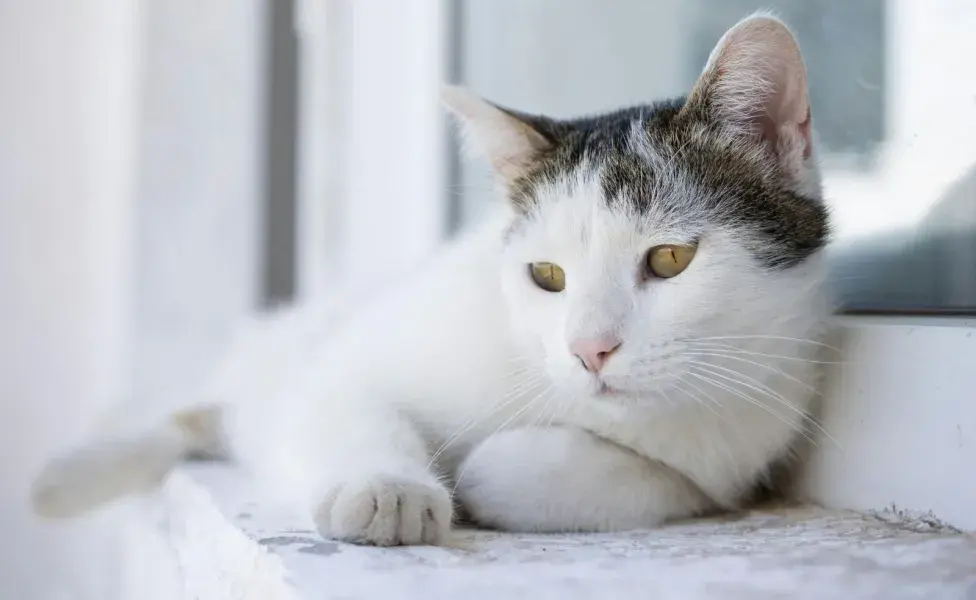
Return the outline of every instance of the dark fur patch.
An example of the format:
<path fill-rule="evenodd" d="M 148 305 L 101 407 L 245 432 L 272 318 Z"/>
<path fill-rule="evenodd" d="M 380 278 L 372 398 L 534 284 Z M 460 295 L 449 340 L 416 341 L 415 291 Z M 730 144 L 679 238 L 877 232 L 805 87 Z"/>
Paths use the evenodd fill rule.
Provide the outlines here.
<path fill-rule="evenodd" d="M 748 230 L 749 238 L 755 240 L 750 249 L 758 261 L 770 269 L 793 267 L 824 246 L 829 232 L 827 211 L 819 199 L 803 197 L 792 189 L 770 152 L 767 160 L 756 160 L 762 153 L 752 152 L 761 141 L 748 139 L 730 140 L 729 133 L 709 118 L 707 105 L 702 104 L 695 110 L 681 111 L 686 99 L 680 98 L 651 105 L 633 107 L 598 116 L 568 120 L 556 120 L 508 111 L 537 130 L 551 142 L 551 147 L 541 152 L 524 175 L 510 184 L 510 199 L 525 213 L 536 204 L 536 192 L 541 184 L 554 181 L 580 168 L 585 161 L 601 167 L 603 189 L 608 203 L 628 202 L 637 212 L 644 212 L 653 206 L 680 214 L 683 208 L 687 213 L 689 199 L 677 197 L 666 188 L 668 182 L 643 155 L 630 147 L 631 133 L 636 123 L 644 130 L 649 145 L 702 192 L 700 211 L 711 224 Z"/>

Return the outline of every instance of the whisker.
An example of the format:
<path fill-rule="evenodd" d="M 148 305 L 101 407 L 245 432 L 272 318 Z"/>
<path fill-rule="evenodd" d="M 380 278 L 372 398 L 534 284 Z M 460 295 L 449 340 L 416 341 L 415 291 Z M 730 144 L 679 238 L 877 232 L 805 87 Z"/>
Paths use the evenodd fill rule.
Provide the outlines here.
<path fill-rule="evenodd" d="M 530 370 L 532 366 L 523 366 L 510 371 L 503 377 L 508 378 L 512 378 L 522 374 Z"/>
<path fill-rule="evenodd" d="M 555 392 L 555 388 L 550 383 L 547 388 L 535 396 L 532 400 L 528 402 L 520 409 L 499 426 L 492 434 L 486 437 L 486 438 L 496 434 L 501 431 L 535 404 L 545 394 L 553 395 Z"/>
<path fill-rule="evenodd" d="M 667 394 L 665 389 L 660 389 L 658 393 L 665 399 L 670 407 L 673 407 L 677 405 Z"/>
<path fill-rule="evenodd" d="M 546 380 L 545 374 L 536 374 L 514 386 L 505 393 L 504 397 L 507 398 L 520 395 L 528 390 L 533 388 L 540 383 Z"/>
<path fill-rule="evenodd" d="M 497 434 L 523 414 L 530 408 L 541 398 L 543 394 L 551 393 L 555 393 L 554 387 L 550 384 L 544 391 L 537 395 L 529 402 L 512 415 L 504 422 L 491 434 L 484 439 L 487 439 Z M 463 476 L 466 469 L 462 468 L 455 480 L 454 486 L 451 491 L 451 496 L 453 499 L 456 495 L 457 488 Z"/>
<path fill-rule="evenodd" d="M 838 352 L 842 351 L 838 348 L 820 341 L 784 336 L 780 336 L 752 334 L 750 335 L 733 335 L 702 337 L 681 339 L 681 341 L 693 342 L 698 341 L 727 340 L 746 339 L 760 339 L 786 341 L 814 345 L 826 348 Z"/>
<path fill-rule="evenodd" d="M 550 414 L 549 420 L 546 426 L 547 431 L 552 427 L 555 416 L 564 409 L 566 402 L 565 398 L 557 393 L 555 396 L 557 398 L 556 403 L 556 407 Z"/>
<path fill-rule="evenodd" d="M 691 398 L 698 403 L 698 404 L 712 413 L 721 420 L 725 421 L 726 419 L 723 415 L 719 414 L 716 409 L 693 393 L 678 385 L 682 383 L 687 383 L 682 380 L 674 381 L 674 389 L 685 394 L 687 396 Z"/>
<path fill-rule="evenodd" d="M 787 399 L 767 385 L 752 377 L 744 374 L 736 370 L 702 361 L 691 359 L 688 364 L 709 370 L 711 374 L 746 386 L 753 390 L 764 394 L 776 400 L 784 403 L 800 414 L 806 414 L 787 400 Z M 719 371 L 740 377 L 744 380 L 736 380 L 715 371 Z M 754 385 L 748 384 L 750 380 Z"/>
<path fill-rule="evenodd" d="M 538 418 L 534 422 L 533 426 L 537 427 L 541 427 L 541 423 L 545 418 L 546 413 L 550 406 L 552 402 L 559 394 L 551 394 L 549 397 L 540 409 Z"/>
<path fill-rule="evenodd" d="M 734 353 L 763 357 L 781 360 L 785 360 L 815 364 L 832 364 L 837 365 L 852 364 L 852 361 L 828 361 L 798 357 L 765 353 L 742 349 L 736 346 L 706 342 L 699 342 L 692 340 L 686 340 L 685 343 L 708 347 L 712 350 L 727 350 Z"/>
<path fill-rule="evenodd" d="M 678 381 L 691 387 L 706 397 L 714 406 L 718 408 L 722 408 L 722 404 L 712 396 L 692 382 L 684 378 L 684 376 L 679 376 Z"/>
<path fill-rule="evenodd" d="M 724 358 L 731 360 L 736 360 L 757 366 L 779 375 L 804 387 L 804 388 L 817 395 L 822 395 L 822 392 L 813 386 L 804 382 L 799 379 L 771 366 L 755 361 L 719 352 L 680 352 L 679 355 L 690 356 L 710 356 Z"/>
<path fill-rule="evenodd" d="M 759 381 L 738 371 L 699 361 L 693 360 L 691 366 L 703 369 L 711 376 L 718 377 L 743 386 L 765 395 L 783 405 L 815 426 L 821 433 L 835 444 L 838 448 L 842 448 L 838 441 L 818 422 L 808 413 L 798 408 L 773 389 Z M 746 380 L 736 379 L 715 371 L 724 371 Z M 751 381 L 757 385 L 751 385 L 748 381 Z"/>
<path fill-rule="evenodd" d="M 488 409 L 469 419 L 454 433 L 445 440 L 432 455 L 427 468 L 431 468 L 447 449 L 465 434 L 481 423 L 504 408 L 519 400 L 522 393 L 542 383 L 545 379 L 541 374 L 515 387 L 490 405 Z"/>
<path fill-rule="evenodd" d="M 790 430 L 795 431 L 816 447 L 820 447 L 814 438 L 812 438 L 807 428 L 801 423 L 795 423 L 791 421 L 785 416 L 765 404 L 746 394 L 708 376 L 704 374 L 693 371 L 687 373 L 711 385 L 728 392 L 738 397 L 763 410 L 775 417 L 790 428 Z"/>
<path fill-rule="evenodd" d="M 527 365 L 513 370 L 504 375 L 504 379 L 512 379 L 531 371 L 532 371 L 532 367 Z"/>
<path fill-rule="evenodd" d="M 428 469 L 432 468 L 447 449 L 475 427 L 485 421 L 498 412 L 516 402 L 520 398 L 516 396 L 507 399 L 503 397 L 491 404 L 487 410 L 469 419 L 441 444 L 438 448 L 431 456 L 428 463 Z"/>
<path fill-rule="evenodd" d="M 717 408 L 721 409 L 722 405 L 704 390 L 692 382 L 684 378 L 684 376 L 680 376 L 676 383 L 680 383 L 691 387 L 700 393 Z M 732 453 L 731 448 L 727 445 L 723 445 L 725 453 L 731 463 L 737 462 Z M 730 423 L 728 416 L 721 413 L 714 409 L 710 409 L 720 420 L 726 423 Z M 704 403 L 697 395 L 693 395 L 683 388 L 676 388 L 705 405 L 707 409 L 710 408 L 707 403 Z"/>
<path fill-rule="evenodd" d="M 513 368 L 531 369 L 537 366 L 534 363 L 528 359 L 521 357 L 511 357 L 505 361 L 505 364 Z"/>

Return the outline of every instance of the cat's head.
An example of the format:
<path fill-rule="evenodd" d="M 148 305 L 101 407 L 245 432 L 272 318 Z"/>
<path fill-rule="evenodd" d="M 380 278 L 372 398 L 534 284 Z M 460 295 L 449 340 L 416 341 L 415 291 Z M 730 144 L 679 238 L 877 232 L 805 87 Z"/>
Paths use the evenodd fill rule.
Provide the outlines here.
<path fill-rule="evenodd" d="M 542 360 L 556 384 L 579 395 L 651 402 L 682 381 L 694 384 L 694 370 L 715 363 L 707 356 L 768 349 L 762 342 L 807 337 L 824 314 L 817 290 L 822 279 L 821 251 L 829 230 L 814 153 L 805 69 L 794 36 L 778 19 L 758 14 L 737 24 L 719 41 L 696 85 L 686 98 L 626 109 L 593 118 L 561 120 L 529 115 L 494 105 L 456 87 L 445 90 L 445 101 L 459 117 L 473 146 L 489 158 L 514 215 L 504 241 L 502 277 L 514 327 L 529 353 Z M 799 342 L 776 353 L 803 355 L 808 348 Z"/>

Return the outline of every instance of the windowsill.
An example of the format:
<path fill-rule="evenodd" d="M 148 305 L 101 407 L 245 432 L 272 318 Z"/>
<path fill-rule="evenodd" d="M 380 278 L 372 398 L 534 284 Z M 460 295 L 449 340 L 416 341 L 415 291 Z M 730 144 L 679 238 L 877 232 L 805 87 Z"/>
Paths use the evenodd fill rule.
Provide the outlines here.
<path fill-rule="evenodd" d="M 314 531 L 306 515 L 269 502 L 255 493 L 245 472 L 223 465 L 192 465 L 173 475 L 161 492 L 127 507 L 137 534 L 130 537 L 124 573 L 133 580 L 175 586 L 183 593 L 157 596 L 214 599 L 387 598 L 472 599 L 557 597 L 562 598 L 607 598 L 649 595 L 701 600 L 732 597 L 767 598 L 788 596 L 807 598 L 849 597 L 870 589 L 872 597 L 898 598 L 904 589 L 943 597 L 963 594 L 971 583 L 971 564 L 976 552 L 962 535 L 923 523 L 901 522 L 890 515 L 866 515 L 802 506 L 767 506 L 741 514 L 677 523 L 651 530 L 601 534 L 510 534 L 459 529 L 443 547 L 371 548 L 323 540 Z M 908 572 L 902 566 L 906 553 L 919 554 Z"/>
<path fill-rule="evenodd" d="M 976 309 L 911 308 L 898 310 L 882 309 L 860 309 L 840 312 L 835 318 L 837 324 L 845 327 L 856 326 L 881 325 L 924 326 L 949 327 L 976 327 Z"/>

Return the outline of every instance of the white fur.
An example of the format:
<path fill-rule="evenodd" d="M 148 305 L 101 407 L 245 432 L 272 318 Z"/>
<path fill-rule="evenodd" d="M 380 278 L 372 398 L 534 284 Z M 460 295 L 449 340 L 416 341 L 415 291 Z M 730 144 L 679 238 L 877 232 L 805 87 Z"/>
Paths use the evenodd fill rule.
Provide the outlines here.
<path fill-rule="evenodd" d="M 539 208 L 503 243 L 503 233 L 515 216 L 505 207 L 478 230 L 460 240 L 422 271 L 349 313 L 310 305 L 256 323 L 194 403 L 224 405 L 224 434 L 234 456 L 252 468 L 269 489 L 310 509 L 323 536 L 380 545 L 442 542 L 451 528 L 452 492 L 475 521 L 509 529 L 543 531 L 598 531 L 649 526 L 719 507 L 735 507 L 773 461 L 788 451 L 812 406 L 818 331 L 826 307 L 819 291 L 823 266 L 818 255 L 797 267 L 770 273 L 753 260 L 735 229 L 705 228 L 695 219 L 694 200 L 705 193 L 664 163 L 660 172 L 670 172 L 670 193 L 689 198 L 690 208 L 681 220 L 655 211 L 641 217 L 622 207 L 610 211 L 601 195 L 598 165 L 590 165 L 538 191 Z M 200 440 L 185 418 L 144 436 L 144 445 L 123 449 L 126 457 L 143 456 L 146 469 L 127 484 L 99 485 L 119 462 L 117 454 L 73 454 L 42 476 L 34 494 L 39 513 L 73 515 L 120 493 L 140 491 L 176 461 L 174 446 L 186 449 Z M 637 272 L 648 247 L 686 243 L 700 237 L 702 242 L 688 270 L 673 279 L 642 282 Z M 623 341 L 599 376 L 617 395 L 598 395 L 600 383 L 567 349 L 572 341 L 608 334 Z M 533 285 L 525 265 L 534 261 L 555 262 L 565 269 L 567 284 L 563 293 L 548 293 Z M 95 491 L 64 503 L 88 476 Z M 508 165 L 519 164 L 516 150 L 500 149 Z M 498 127 L 505 119 L 490 118 L 487 127 Z"/>

